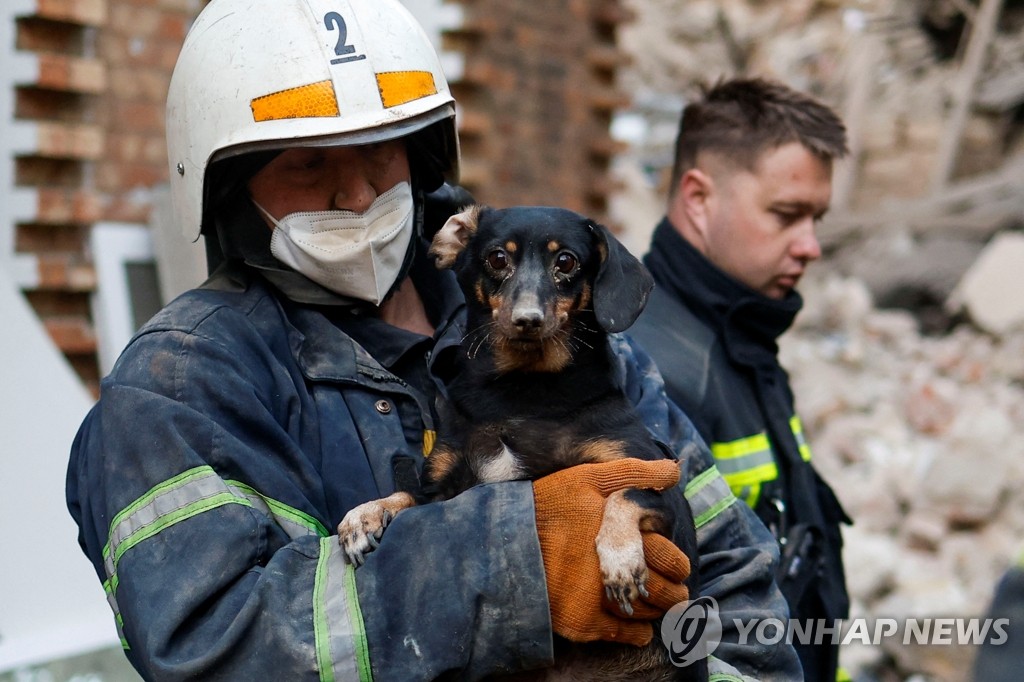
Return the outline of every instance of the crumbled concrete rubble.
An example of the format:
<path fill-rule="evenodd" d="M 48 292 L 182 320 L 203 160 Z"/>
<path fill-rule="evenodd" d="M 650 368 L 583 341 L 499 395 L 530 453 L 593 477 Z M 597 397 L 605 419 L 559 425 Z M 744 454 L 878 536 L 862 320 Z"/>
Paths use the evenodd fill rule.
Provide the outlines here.
<path fill-rule="evenodd" d="M 1024 330 L 1024 237 L 1024 233 L 1008 232 L 998 236 L 987 245 L 984 251 L 968 271 L 948 302 L 950 309 L 964 309 L 973 322 L 985 330 L 998 335 L 1005 335 L 1016 330 Z"/>
<path fill-rule="evenodd" d="M 1024 544 L 1024 442 L 1019 425 L 1024 424 L 1024 331 L 997 338 L 963 324 L 945 337 L 923 337 L 910 313 L 877 310 L 863 281 L 827 275 L 804 284 L 806 305 L 793 329 L 781 339 L 780 359 L 791 375 L 798 404 L 819 470 L 835 489 L 855 524 L 845 530 L 845 555 L 854 616 L 895 619 L 983 615 L 996 582 Z M 904 674 L 920 673 L 934 680 L 966 680 L 974 652 L 968 647 L 906 647 L 897 639 L 879 647 L 858 645 L 844 648 L 843 661 L 864 675 L 882 670 Z"/>
<path fill-rule="evenodd" d="M 775 77 L 824 99 L 845 117 L 853 154 L 835 167 L 833 210 L 820 231 L 832 226 L 824 259 L 800 287 L 808 304 L 780 346 L 817 465 L 856 522 L 845 531 L 847 570 L 855 617 L 898 619 L 982 615 L 998 579 L 1024 546 L 1024 328 L 1021 322 L 1024 260 L 1015 246 L 1024 218 L 1020 187 L 1024 177 L 1024 137 L 1019 113 L 1024 105 L 1024 4 L 1005 2 L 976 89 L 976 99 L 961 127 L 951 131 L 951 105 L 965 49 L 965 10 L 980 5 L 949 0 L 623 0 L 637 20 L 619 29 L 619 45 L 631 60 L 619 70 L 620 87 L 632 97 L 634 107 L 617 118 L 614 131 L 627 145 L 611 169 L 620 189 L 610 197 L 609 214 L 633 252 L 644 254 L 653 225 L 663 212 L 679 110 L 699 85 L 738 73 Z M 955 646 L 904 646 L 898 637 L 880 645 L 846 645 L 841 658 L 858 682 L 951 682 L 969 679 L 973 649 Z M 960 153 L 943 186 L 936 187 L 935 170 L 943 141 L 958 135 Z"/>

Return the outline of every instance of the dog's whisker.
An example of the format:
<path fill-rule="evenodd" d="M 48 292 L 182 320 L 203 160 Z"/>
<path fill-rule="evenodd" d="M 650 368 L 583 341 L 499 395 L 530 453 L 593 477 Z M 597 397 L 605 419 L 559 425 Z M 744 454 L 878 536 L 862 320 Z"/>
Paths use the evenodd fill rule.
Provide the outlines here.
<path fill-rule="evenodd" d="M 594 346 L 580 338 L 579 336 L 574 335 L 570 338 L 578 344 L 580 344 L 591 350 L 594 350 Z M 578 346 L 577 349 L 578 351 Z"/>
<path fill-rule="evenodd" d="M 577 317 L 575 318 L 573 323 L 576 328 L 586 331 L 591 332 L 597 332 L 598 330 L 592 327 L 581 320 Z"/>

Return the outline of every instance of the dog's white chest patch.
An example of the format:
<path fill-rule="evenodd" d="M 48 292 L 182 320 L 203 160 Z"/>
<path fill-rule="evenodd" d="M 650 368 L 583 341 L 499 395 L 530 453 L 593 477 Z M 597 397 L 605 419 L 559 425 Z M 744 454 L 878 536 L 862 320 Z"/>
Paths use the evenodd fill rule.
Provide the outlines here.
<path fill-rule="evenodd" d="M 523 473 L 516 455 L 503 443 L 501 448 L 495 455 L 480 462 L 477 473 L 479 480 L 485 483 L 515 480 L 521 477 Z"/>

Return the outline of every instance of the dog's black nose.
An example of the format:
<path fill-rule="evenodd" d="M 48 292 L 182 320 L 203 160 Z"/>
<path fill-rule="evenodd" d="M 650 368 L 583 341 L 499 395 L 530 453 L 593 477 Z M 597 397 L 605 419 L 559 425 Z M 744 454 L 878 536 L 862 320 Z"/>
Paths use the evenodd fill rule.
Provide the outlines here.
<path fill-rule="evenodd" d="M 540 329 L 543 321 L 543 316 L 541 310 L 534 308 L 514 311 L 512 322 L 518 331 L 524 333 L 535 333 Z"/>

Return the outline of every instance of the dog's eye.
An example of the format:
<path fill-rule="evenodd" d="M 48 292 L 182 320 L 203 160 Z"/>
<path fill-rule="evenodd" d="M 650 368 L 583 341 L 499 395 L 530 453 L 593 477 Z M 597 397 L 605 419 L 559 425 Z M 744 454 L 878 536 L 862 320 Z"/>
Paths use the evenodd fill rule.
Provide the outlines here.
<path fill-rule="evenodd" d="M 578 262 L 576 256 L 568 252 L 562 252 L 557 255 L 554 265 L 556 270 L 560 273 L 567 275 L 572 273 L 577 268 Z"/>
<path fill-rule="evenodd" d="M 501 250 L 494 250 L 488 254 L 486 259 L 489 266 L 495 271 L 500 271 L 509 266 L 507 254 Z"/>

